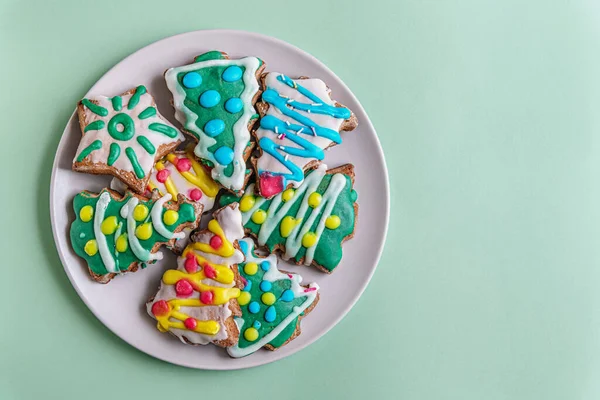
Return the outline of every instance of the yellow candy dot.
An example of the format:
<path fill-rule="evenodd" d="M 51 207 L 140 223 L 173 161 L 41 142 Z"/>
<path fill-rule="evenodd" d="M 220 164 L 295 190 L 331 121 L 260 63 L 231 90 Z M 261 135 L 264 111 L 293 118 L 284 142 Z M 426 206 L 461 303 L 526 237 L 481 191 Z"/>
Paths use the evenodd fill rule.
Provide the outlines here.
<path fill-rule="evenodd" d="M 340 218 L 336 215 L 332 215 L 328 217 L 327 218 L 325 222 L 325 226 L 329 229 L 333 230 L 338 228 L 340 226 L 341 222 Z"/>
<path fill-rule="evenodd" d="M 101 232 L 105 235 L 109 235 L 113 234 L 116 230 L 118 226 L 118 221 L 116 217 L 117 216 L 109 216 L 102 222 L 101 227 Z"/>
<path fill-rule="evenodd" d="M 264 304 L 269 306 L 275 303 L 276 299 L 275 295 L 273 293 L 269 292 L 262 293 L 261 300 Z"/>
<path fill-rule="evenodd" d="M 255 197 L 252 195 L 246 195 L 241 198 L 240 203 L 240 211 L 245 212 L 249 211 L 255 204 Z"/>
<path fill-rule="evenodd" d="M 319 193 L 315 192 L 314 192 L 309 196 L 308 201 L 308 203 L 310 207 L 315 208 L 321 203 L 322 197 Z"/>
<path fill-rule="evenodd" d="M 167 210 L 163 215 L 163 222 L 167 225 L 172 225 L 176 223 L 179 217 L 178 212 L 173 210 Z"/>
<path fill-rule="evenodd" d="M 317 236 L 316 234 L 312 232 L 308 232 L 303 236 L 302 241 L 302 246 L 303 246 L 307 248 L 314 246 L 317 242 Z"/>
<path fill-rule="evenodd" d="M 293 198 L 295 193 L 294 189 L 286 189 L 282 194 L 282 199 L 285 203 Z"/>
<path fill-rule="evenodd" d="M 136 237 L 141 240 L 148 240 L 151 236 L 153 232 L 152 225 L 151 223 L 145 223 L 140 225 L 136 228 L 135 233 Z"/>
<path fill-rule="evenodd" d="M 258 264 L 253 262 L 249 262 L 244 267 L 244 273 L 251 276 L 257 273 L 258 269 Z"/>
<path fill-rule="evenodd" d="M 117 251 L 122 253 L 126 251 L 128 247 L 127 234 L 123 234 L 119 236 L 116 241 L 116 247 Z"/>
<path fill-rule="evenodd" d="M 239 296 L 238 299 L 238 301 L 239 305 L 243 306 L 249 303 L 251 299 L 251 295 L 250 294 L 248 291 L 242 291 Z"/>
<path fill-rule="evenodd" d="M 267 217 L 267 213 L 263 210 L 261 210 L 259 209 L 254 212 L 251 219 L 252 219 L 253 222 L 257 224 L 263 224 Z"/>
<path fill-rule="evenodd" d="M 80 209 L 80 214 L 79 212 L 80 219 L 84 222 L 89 222 L 93 217 L 94 212 L 94 208 L 90 205 L 86 205 Z"/>
<path fill-rule="evenodd" d="M 135 207 L 133 212 L 133 216 L 136 221 L 143 221 L 147 217 L 149 212 L 148 207 L 142 204 L 140 204 Z"/>
<path fill-rule="evenodd" d="M 85 253 L 90 256 L 94 256 L 97 253 L 98 249 L 96 240 L 92 240 L 94 239 L 90 240 L 85 244 L 84 249 Z"/>
<path fill-rule="evenodd" d="M 287 217 L 284 217 L 280 225 L 280 233 L 283 238 L 287 238 L 292 232 L 294 228 L 297 224 L 298 223 L 296 219 L 295 218 L 290 216 L 285 216 Z"/>
<path fill-rule="evenodd" d="M 258 330 L 252 327 L 247 329 L 244 332 L 244 338 L 248 341 L 252 342 L 257 340 L 259 335 Z"/>

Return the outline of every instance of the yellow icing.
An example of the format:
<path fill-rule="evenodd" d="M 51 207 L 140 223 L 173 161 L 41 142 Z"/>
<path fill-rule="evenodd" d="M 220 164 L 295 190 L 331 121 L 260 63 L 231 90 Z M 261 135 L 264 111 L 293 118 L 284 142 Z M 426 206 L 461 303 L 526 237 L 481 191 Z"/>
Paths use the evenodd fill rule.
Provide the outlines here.
<path fill-rule="evenodd" d="M 267 213 L 263 210 L 259 209 L 260 210 L 257 210 L 253 213 L 251 218 L 253 222 L 257 224 L 261 224 L 264 223 L 267 217 Z"/>
<path fill-rule="evenodd" d="M 255 197 L 252 195 L 245 195 L 241 198 L 240 203 L 240 211 L 242 212 L 246 212 L 250 210 L 255 204 Z"/>
<path fill-rule="evenodd" d="M 148 207 L 142 204 L 138 204 L 134 209 L 133 214 L 134 219 L 139 222 L 144 221 L 148 215 L 149 212 Z"/>
<path fill-rule="evenodd" d="M 117 251 L 122 253 L 126 251 L 128 247 L 127 235 L 128 234 L 124 233 L 117 238 L 116 243 L 116 247 Z"/>
<path fill-rule="evenodd" d="M 256 274 L 258 270 L 258 266 L 257 264 L 253 262 L 248 262 L 250 263 L 246 263 L 244 267 L 244 271 L 246 274 L 251 276 Z"/>
<path fill-rule="evenodd" d="M 145 223 L 140 225 L 136 228 L 135 233 L 136 237 L 141 240 L 148 240 L 151 236 L 153 231 L 152 224 L 150 223 Z"/>
<path fill-rule="evenodd" d="M 91 205 L 87 205 L 83 207 L 82 207 L 79 214 L 80 218 L 83 222 L 89 222 L 93 217 L 94 213 L 94 209 Z"/>
<path fill-rule="evenodd" d="M 319 193 L 315 192 L 314 192 L 309 196 L 308 201 L 308 203 L 310 207 L 315 208 L 321 203 L 322 197 Z"/>
<path fill-rule="evenodd" d="M 341 222 L 340 217 L 336 215 L 332 215 L 328 217 L 327 218 L 325 222 L 325 226 L 329 229 L 333 230 L 338 228 L 340 226 Z"/>
<path fill-rule="evenodd" d="M 102 222 L 101 227 L 101 232 L 105 235 L 109 235 L 113 234 L 116 230 L 118 226 L 118 221 L 116 216 L 109 216 Z"/>
<path fill-rule="evenodd" d="M 238 302 L 240 306 L 243 306 L 249 303 L 251 299 L 251 296 L 249 292 L 247 291 L 243 291 L 240 294 L 239 298 L 238 296 Z"/>
<path fill-rule="evenodd" d="M 285 216 L 287 217 L 284 217 L 280 225 L 280 233 L 283 238 L 287 238 L 292 232 L 296 225 L 297 225 L 302 222 L 302 219 L 297 219 L 293 217 L 289 216 Z"/>
<path fill-rule="evenodd" d="M 97 243 L 95 239 L 91 239 L 93 240 L 90 240 L 85 244 L 84 249 L 85 253 L 90 256 L 94 256 L 98 251 Z"/>
<path fill-rule="evenodd" d="M 252 342 L 257 340 L 259 335 L 258 330 L 252 327 L 247 329 L 246 329 L 244 333 L 244 338 L 248 341 Z"/>
<path fill-rule="evenodd" d="M 311 232 L 308 232 L 303 236 L 302 241 L 302 246 L 308 248 L 313 246 L 316 245 L 317 241 L 317 237 L 315 233 Z"/>
<path fill-rule="evenodd" d="M 282 194 L 282 199 L 285 203 L 293 198 L 295 193 L 294 189 L 286 189 Z"/>
<path fill-rule="evenodd" d="M 167 225 L 172 225 L 176 223 L 179 217 L 178 212 L 173 210 L 167 210 L 163 215 L 163 222 Z"/>
<path fill-rule="evenodd" d="M 212 254 L 216 254 L 222 257 L 227 258 L 233 256 L 235 250 L 232 244 L 227 240 L 221 227 L 215 218 L 208 223 L 208 227 L 209 231 L 219 236 L 222 240 L 222 244 L 219 249 L 215 249 L 209 244 L 196 242 L 189 245 L 194 249 L 207 253 Z"/>
<path fill-rule="evenodd" d="M 264 304 L 269 306 L 275 303 L 276 299 L 275 295 L 273 293 L 269 292 L 266 292 L 261 295 L 261 300 Z"/>

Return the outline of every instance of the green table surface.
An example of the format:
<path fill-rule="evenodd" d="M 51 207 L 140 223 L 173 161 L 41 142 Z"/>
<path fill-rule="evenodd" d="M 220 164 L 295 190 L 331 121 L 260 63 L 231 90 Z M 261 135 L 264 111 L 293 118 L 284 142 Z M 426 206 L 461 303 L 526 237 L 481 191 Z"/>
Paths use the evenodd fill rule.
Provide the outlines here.
<path fill-rule="evenodd" d="M 280 1 L 40 1 L 0 1 L 0 125 L 2 165 L 1 217 L 3 289 L 0 293 L 0 399 L 203 399 L 207 398 L 352 399 L 598 399 L 600 395 L 600 108 L 600 3 L 593 1 L 490 1 L 374 0 L 362 2 L 321 0 Z M 192 370 L 164 363 L 135 350 L 105 328 L 88 310 L 69 283 L 57 255 L 51 233 L 48 200 L 52 160 L 62 131 L 78 100 L 113 65 L 132 52 L 156 40 L 184 31 L 230 27 L 279 37 L 313 54 L 339 75 L 362 102 L 378 132 L 390 172 L 392 214 L 386 248 L 374 278 L 355 308 L 330 332 L 305 350 L 277 363 L 243 371 L 219 372 Z"/>

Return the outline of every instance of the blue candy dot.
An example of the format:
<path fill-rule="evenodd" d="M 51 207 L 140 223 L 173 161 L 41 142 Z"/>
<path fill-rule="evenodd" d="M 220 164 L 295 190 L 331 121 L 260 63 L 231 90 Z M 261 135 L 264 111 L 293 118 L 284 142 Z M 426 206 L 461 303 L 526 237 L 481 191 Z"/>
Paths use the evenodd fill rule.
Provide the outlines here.
<path fill-rule="evenodd" d="M 294 298 L 294 294 L 292 290 L 288 289 L 282 293 L 281 298 L 282 301 L 289 302 L 293 300 Z"/>
<path fill-rule="evenodd" d="M 276 311 L 274 306 L 269 306 L 266 311 L 264 317 L 265 321 L 270 322 L 271 322 L 275 321 L 276 317 Z"/>
<path fill-rule="evenodd" d="M 242 69 L 238 66 L 230 66 L 224 71 L 222 75 L 222 79 L 227 82 L 233 82 L 238 80 L 242 78 L 243 73 Z"/>
<path fill-rule="evenodd" d="M 261 328 L 261 324 L 260 321 L 254 321 L 253 326 L 254 328 L 258 330 L 259 329 Z"/>
<path fill-rule="evenodd" d="M 244 241 L 240 241 L 238 242 L 241 252 L 242 250 L 242 253 L 246 254 L 248 249 L 248 244 Z"/>
<path fill-rule="evenodd" d="M 270 263 L 267 261 L 262 261 L 260 265 L 262 270 L 264 271 L 268 271 L 270 267 Z"/>
<path fill-rule="evenodd" d="M 219 119 L 214 119 L 207 122 L 204 127 L 204 131 L 208 136 L 213 137 L 217 136 L 218 135 L 223 132 L 225 128 L 225 124 L 223 120 Z"/>
<path fill-rule="evenodd" d="M 190 88 L 196 88 L 200 86 L 202 82 L 202 77 L 196 72 L 188 72 L 188 73 L 184 75 L 182 82 L 185 87 Z"/>
<path fill-rule="evenodd" d="M 210 108 L 215 106 L 220 102 L 221 98 L 220 93 L 215 90 L 207 90 L 201 94 L 200 99 L 199 97 L 199 102 L 201 106 L 206 108 Z"/>
<path fill-rule="evenodd" d="M 250 291 L 252 287 L 252 281 L 248 280 L 247 281 L 246 286 L 242 289 L 245 291 Z"/>
<path fill-rule="evenodd" d="M 235 97 L 227 100 L 225 104 L 225 109 L 230 113 L 236 113 L 242 110 L 243 106 L 243 101 L 239 98 Z"/>
<path fill-rule="evenodd" d="M 248 305 L 248 309 L 250 312 L 251 313 L 255 314 L 259 312 L 260 308 L 260 306 L 258 302 L 254 301 Z"/>
<path fill-rule="evenodd" d="M 262 280 L 264 281 L 261 281 L 259 288 L 260 286 L 261 291 L 266 292 L 270 291 L 272 288 L 272 283 L 269 281 Z"/>
<path fill-rule="evenodd" d="M 214 154 L 215 158 L 218 163 L 222 165 L 226 165 L 230 164 L 233 160 L 234 156 L 233 150 L 231 148 L 223 146 L 216 150 Z"/>

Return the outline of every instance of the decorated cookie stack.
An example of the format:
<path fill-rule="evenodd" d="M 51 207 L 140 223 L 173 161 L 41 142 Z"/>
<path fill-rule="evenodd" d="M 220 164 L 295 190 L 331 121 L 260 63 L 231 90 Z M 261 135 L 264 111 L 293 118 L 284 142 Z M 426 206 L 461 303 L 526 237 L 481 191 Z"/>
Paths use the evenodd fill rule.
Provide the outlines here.
<path fill-rule="evenodd" d="M 103 284 L 126 272 L 134 272 L 162 259 L 161 244 L 178 255 L 175 264 L 166 266 L 156 292 L 146 304 L 147 312 L 155 320 L 158 331 L 167 332 L 189 345 L 213 344 L 225 348 L 231 357 L 244 357 L 262 348 L 275 351 L 300 335 L 300 321 L 314 309 L 319 300 L 319 287 L 316 283 L 304 284 L 300 275 L 279 270 L 277 258 L 301 265 L 312 266 L 330 275 L 342 261 L 342 243 L 354 236 L 358 209 L 353 166 L 348 164 L 329 169 L 324 163 L 327 148 L 342 143 L 342 132 L 354 130 L 358 123 L 353 112 L 333 99 L 325 81 L 303 77 L 294 79 L 278 72 L 264 72 L 265 62 L 253 56 L 233 60 L 224 52 L 213 51 L 197 56 L 191 64 L 168 69 L 164 76 L 181 131 L 158 113 L 154 99 L 142 84 L 115 97 L 93 96 L 80 101 L 77 108 L 82 135 L 73 163 L 74 171 L 114 176 L 110 186 L 95 194 L 84 190 L 73 198 L 74 215 L 70 233 L 73 249 L 84 261 L 92 279 Z M 205 230 L 199 226 L 202 213 L 213 212 Z"/>

